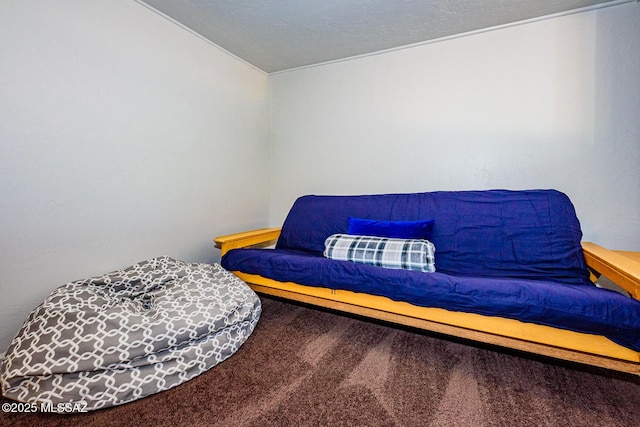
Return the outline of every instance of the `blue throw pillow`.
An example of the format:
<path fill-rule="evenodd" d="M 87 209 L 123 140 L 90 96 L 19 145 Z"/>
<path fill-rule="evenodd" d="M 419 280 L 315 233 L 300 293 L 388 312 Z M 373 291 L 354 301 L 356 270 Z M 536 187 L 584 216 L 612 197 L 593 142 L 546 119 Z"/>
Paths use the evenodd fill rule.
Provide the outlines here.
<path fill-rule="evenodd" d="M 431 240 L 434 223 L 434 220 L 402 221 L 387 221 L 356 218 L 350 217 L 348 220 L 348 234 L 353 235 L 362 235 L 392 238 L 411 239 L 418 239 Z"/>

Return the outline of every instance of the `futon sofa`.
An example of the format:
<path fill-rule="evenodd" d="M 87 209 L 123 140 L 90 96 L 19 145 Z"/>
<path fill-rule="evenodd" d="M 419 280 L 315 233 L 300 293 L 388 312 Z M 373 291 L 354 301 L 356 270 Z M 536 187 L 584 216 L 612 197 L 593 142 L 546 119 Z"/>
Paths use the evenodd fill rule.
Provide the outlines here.
<path fill-rule="evenodd" d="M 237 233 L 214 239 L 222 252 L 221 264 L 246 282 L 257 292 L 277 296 L 485 343 L 636 374 L 640 373 L 640 267 L 636 253 L 612 251 L 591 243 L 581 242 L 582 233 L 574 207 L 566 195 L 556 190 L 486 190 L 343 196 L 303 196 L 296 200 L 282 227 Z M 601 273 L 618 283 L 628 294 L 598 287 L 591 282 Z"/>

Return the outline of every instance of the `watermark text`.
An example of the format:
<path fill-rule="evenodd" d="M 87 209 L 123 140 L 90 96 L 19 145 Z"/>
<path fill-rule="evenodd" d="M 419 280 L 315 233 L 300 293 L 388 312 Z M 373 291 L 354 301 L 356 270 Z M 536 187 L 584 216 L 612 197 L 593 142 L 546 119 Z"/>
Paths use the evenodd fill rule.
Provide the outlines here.
<path fill-rule="evenodd" d="M 55 404 L 50 402 L 37 404 L 35 403 L 13 402 L 4 402 L 2 405 L 2 412 L 9 413 L 33 413 L 37 412 L 56 413 L 74 413 L 87 412 L 87 402 L 73 402 L 57 403 Z"/>

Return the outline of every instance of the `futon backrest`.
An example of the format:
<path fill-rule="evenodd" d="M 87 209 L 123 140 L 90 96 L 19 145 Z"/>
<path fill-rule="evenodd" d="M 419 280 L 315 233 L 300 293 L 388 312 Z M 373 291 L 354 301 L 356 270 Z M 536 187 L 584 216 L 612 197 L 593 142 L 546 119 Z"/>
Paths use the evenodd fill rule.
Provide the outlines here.
<path fill-rule="evenodd" d="M 566 195 L 554 190 L 488 190 L 484 191 L 469 191 L 347 196 L 303 196 L 296 200 L 285 221 L 276 248 L 306 251 L 321 255 L 326 237 L 336 233 L 347 233 L 349 217 L 391 221 L 410 221 L 431 219 L 435 221 L 432 241 L 436 248 L 436 268 L 438 272 L 462 276 L 495 277 L 509 277 L 588 285 L 588 275 L 580 244 L 582 233 L 573 205 Z"/>

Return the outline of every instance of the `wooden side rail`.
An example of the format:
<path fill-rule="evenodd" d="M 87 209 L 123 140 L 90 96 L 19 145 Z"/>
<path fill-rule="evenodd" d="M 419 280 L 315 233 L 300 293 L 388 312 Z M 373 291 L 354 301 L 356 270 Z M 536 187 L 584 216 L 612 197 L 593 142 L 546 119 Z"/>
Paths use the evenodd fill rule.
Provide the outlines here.
<path fill-rule="evenodd" d="M 260 276 L 233 271 L 257 292 L 337 310 L 472 340 L 594 366 L 640 375 L 640 353 L 617 344 L 602 336 L 586 334 L 503 318 L 414 306 L 408 303 L 393 301 L 387 298 L 341 290 L 313 287 L 287 282 L 280 282 Z M 585 241 L 582 245 L 587 266 L 598 275 L 602 274 L 626 290 L 636 299 L 640 299 L 640 252 L 613 251 Z M 276 241 L 280 234 L 281 228 L 267 228 L 223 236 L 215 238 L 216 246 L 221 249 L 223 255 L 231 249 L 252 246 L 266 246 Z"/>
<path fill-rule="evenodd" d="M 290 282 L 280 282 L 260 276 L 234 271 L 237 276 L 248 284 L 256 292 L 363 316 L 443 334 L 574 362 L 640 375 L 640 353 L 617 344 L 602 336 L 580 333 L 511 319 L 480 315 L 471 313 L 453 312 L 442 309 L 415 306 L 404 302 L 393 301 L 385 297 L 371 295 L 342 290 L 305 286 Z"/>
<path fill-rule="evenodd" d="M 603 275 L 628 292 L 635 299 L 640 299 L 640 252 L 635 252 L 615 251 L 607 249 L 591 242 L 582 242 L 584 257 L 588 267 L 598 276 Z"/>
<path fill-rule="evenodd" d="M 214 241 L 217 247 L 221 249 L 221 255 L 225 255 L 228 251 L 232 249 L 253 246 L 267 246 L 276 242 L 281 232 L 281 228 L 265 228 L 216 237 Z"/>

